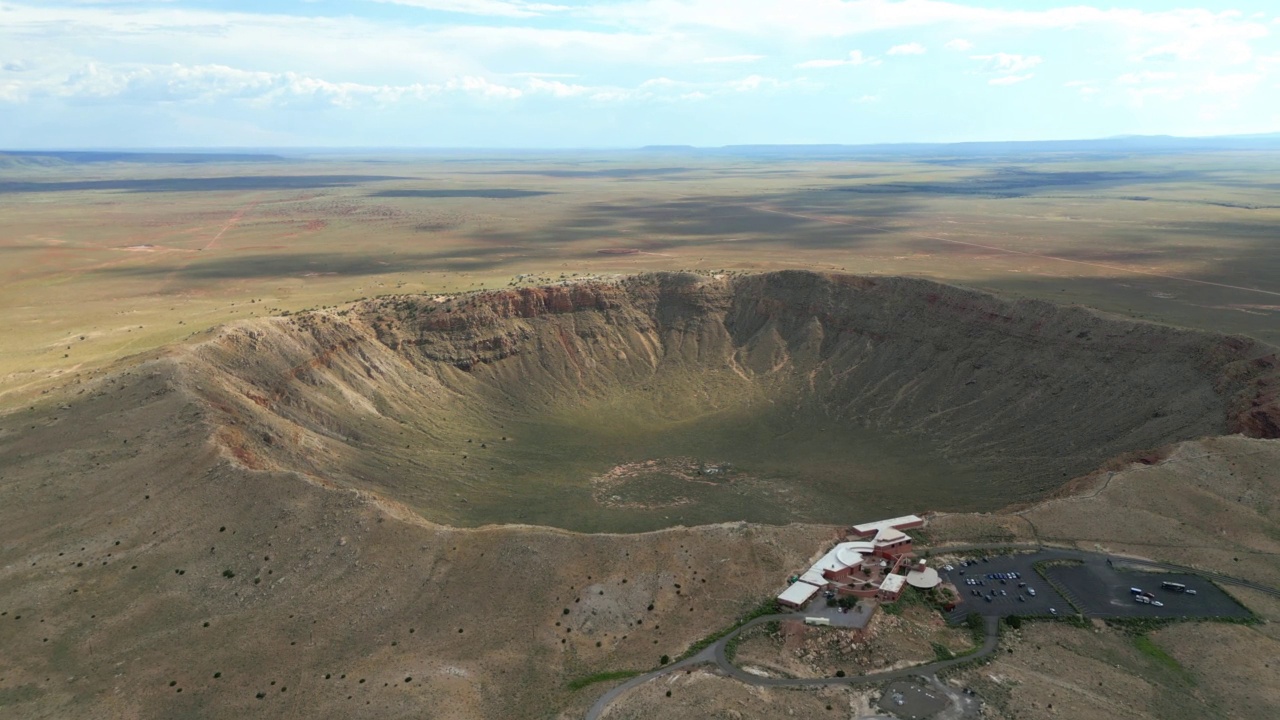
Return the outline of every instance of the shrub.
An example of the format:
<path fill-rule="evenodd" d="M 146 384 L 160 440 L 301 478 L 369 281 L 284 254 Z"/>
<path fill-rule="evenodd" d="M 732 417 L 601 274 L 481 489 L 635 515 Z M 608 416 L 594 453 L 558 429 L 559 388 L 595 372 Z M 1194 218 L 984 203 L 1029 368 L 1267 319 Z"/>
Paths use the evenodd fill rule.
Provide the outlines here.
<path fill-rule="evenodd" d="M 660 665 L 666 665 L 670 663 L 670 659 L 669 655 L 663 654 L 660 659 Z"/>
<path fill-rule="evenodd" d="M 228 568 L 222 572 L 222 576 L 229 579 L 234 578 L 236 574 L 233 570 Z"/>

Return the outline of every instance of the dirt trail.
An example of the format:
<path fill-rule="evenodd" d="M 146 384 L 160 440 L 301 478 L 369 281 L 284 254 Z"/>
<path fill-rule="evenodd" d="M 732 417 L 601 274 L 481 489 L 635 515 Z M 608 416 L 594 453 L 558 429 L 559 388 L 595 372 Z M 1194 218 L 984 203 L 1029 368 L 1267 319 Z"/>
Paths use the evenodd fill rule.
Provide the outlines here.
<path fill-rule="evenodd" d="M 214 248 L 218 240 L 229 230 L 239 223 L 245 216 L 259 205 L 263 201 L 259 200 L 255 200 L 244 206 L 236 211 L 201 250 L 208 250 Z"/>

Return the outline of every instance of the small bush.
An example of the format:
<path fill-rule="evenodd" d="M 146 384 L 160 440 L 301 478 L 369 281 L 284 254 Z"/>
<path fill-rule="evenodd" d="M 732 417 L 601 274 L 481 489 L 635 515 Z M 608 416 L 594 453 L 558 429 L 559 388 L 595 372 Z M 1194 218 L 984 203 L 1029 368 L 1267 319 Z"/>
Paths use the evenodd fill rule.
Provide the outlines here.
<path fill-rule="evenodd" d="M 228 568 L 222 572 L 222 576 L 229 579 L 234 578 L 236 574 L 234 571 Z"/>
<path fill-rule="evenodd" d="M 660 657 L 660 665 L 666 665 L 670 663 L 670 656 L 665 654 Z"/>

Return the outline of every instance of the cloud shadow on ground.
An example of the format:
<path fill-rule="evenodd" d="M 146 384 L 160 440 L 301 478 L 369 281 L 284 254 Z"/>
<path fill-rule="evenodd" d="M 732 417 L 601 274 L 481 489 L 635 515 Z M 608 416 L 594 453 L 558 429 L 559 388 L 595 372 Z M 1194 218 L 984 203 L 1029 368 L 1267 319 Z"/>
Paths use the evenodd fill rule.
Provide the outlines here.
<path fill-rule="evenodd" d="M 551 191 L 539 191 L 510 188 L 478 188 L 476 189 L 399 189 L 387 190 L 371 193 L 369 197 L 386 198 L 472 198 L 495 199 L 514 199 L 558 194 Z"/>
<path fill-rule="evenodd" d="M 414 179 L 405 177 L 372 175 L 325 175 L 269 176 L 265 175 L 197 178 L 122 179 L 64 181 L 56 182 L 0 181 L 0 194 L 88 191 L 120 191 L 132 193 L 279 190 L 294 190 L 350 187 L 365 183 Z"/>
<path fill-rule="evenodd" d="M 1041 190 L 1085 189 L 1096 190 L 1130 185 L 1175 182 L 1201 181 L 1202 174 L 1195 171 L 1148 172 L 1144 171 L 1040 171 L 1021 168 L 998 168 L 982 174 L 951 180 L 931 182 L 892 182 L 828 187 L 826 191 L 868 195 L 940 195 L 979 196 L 997 198 L 1014 198 L 1032 195 Z"/>

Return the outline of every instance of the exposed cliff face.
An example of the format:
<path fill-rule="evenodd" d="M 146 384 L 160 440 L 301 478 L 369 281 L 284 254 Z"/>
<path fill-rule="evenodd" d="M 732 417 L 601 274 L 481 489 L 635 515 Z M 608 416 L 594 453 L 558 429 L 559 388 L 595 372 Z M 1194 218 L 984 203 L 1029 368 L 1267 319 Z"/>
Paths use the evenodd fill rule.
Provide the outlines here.
<path fill-rule="evenodd" d="M 250 467 L 301 470 L 324 482 L 379 490 L 434 519 L 462 523 L 519 519 L 591 529 L 646 526 L 738 518 L 835 520 L 802 508 L 856 502 L 868 513 L 951 503 L 982 510 L 1031 499 L 1113 457 L 1195 437 L 1241 432 L 1258 437 L 1280 437 L 1275 351 L 1253 341 L 1110 318 L 1086 310 L 1030 301 L 1011 302 L 978 292 L 917 280 L 788 272 L 728 279 L 676 274 L 647 275 L 606 282 L 480 293 L 456 298 L 402 297 L 369 301 L 341 313 L 317 313 L 238 325 L 199 347 L 183 362 L 235 424 L 222 428 L 223 441 Z M 676 456 L 737 465 L 744 481 L 732 493 L 662 478 L 638 479 L 617 494 L 600 497 L 599 475 L 615 465 Z M 671 493 L 682 507 L 678 520 L 670 520 Z M 784 486 L 787 497 L 769 496 L 770 486 Z M 650 513 L 614 511 L 649 504 Z"/>

